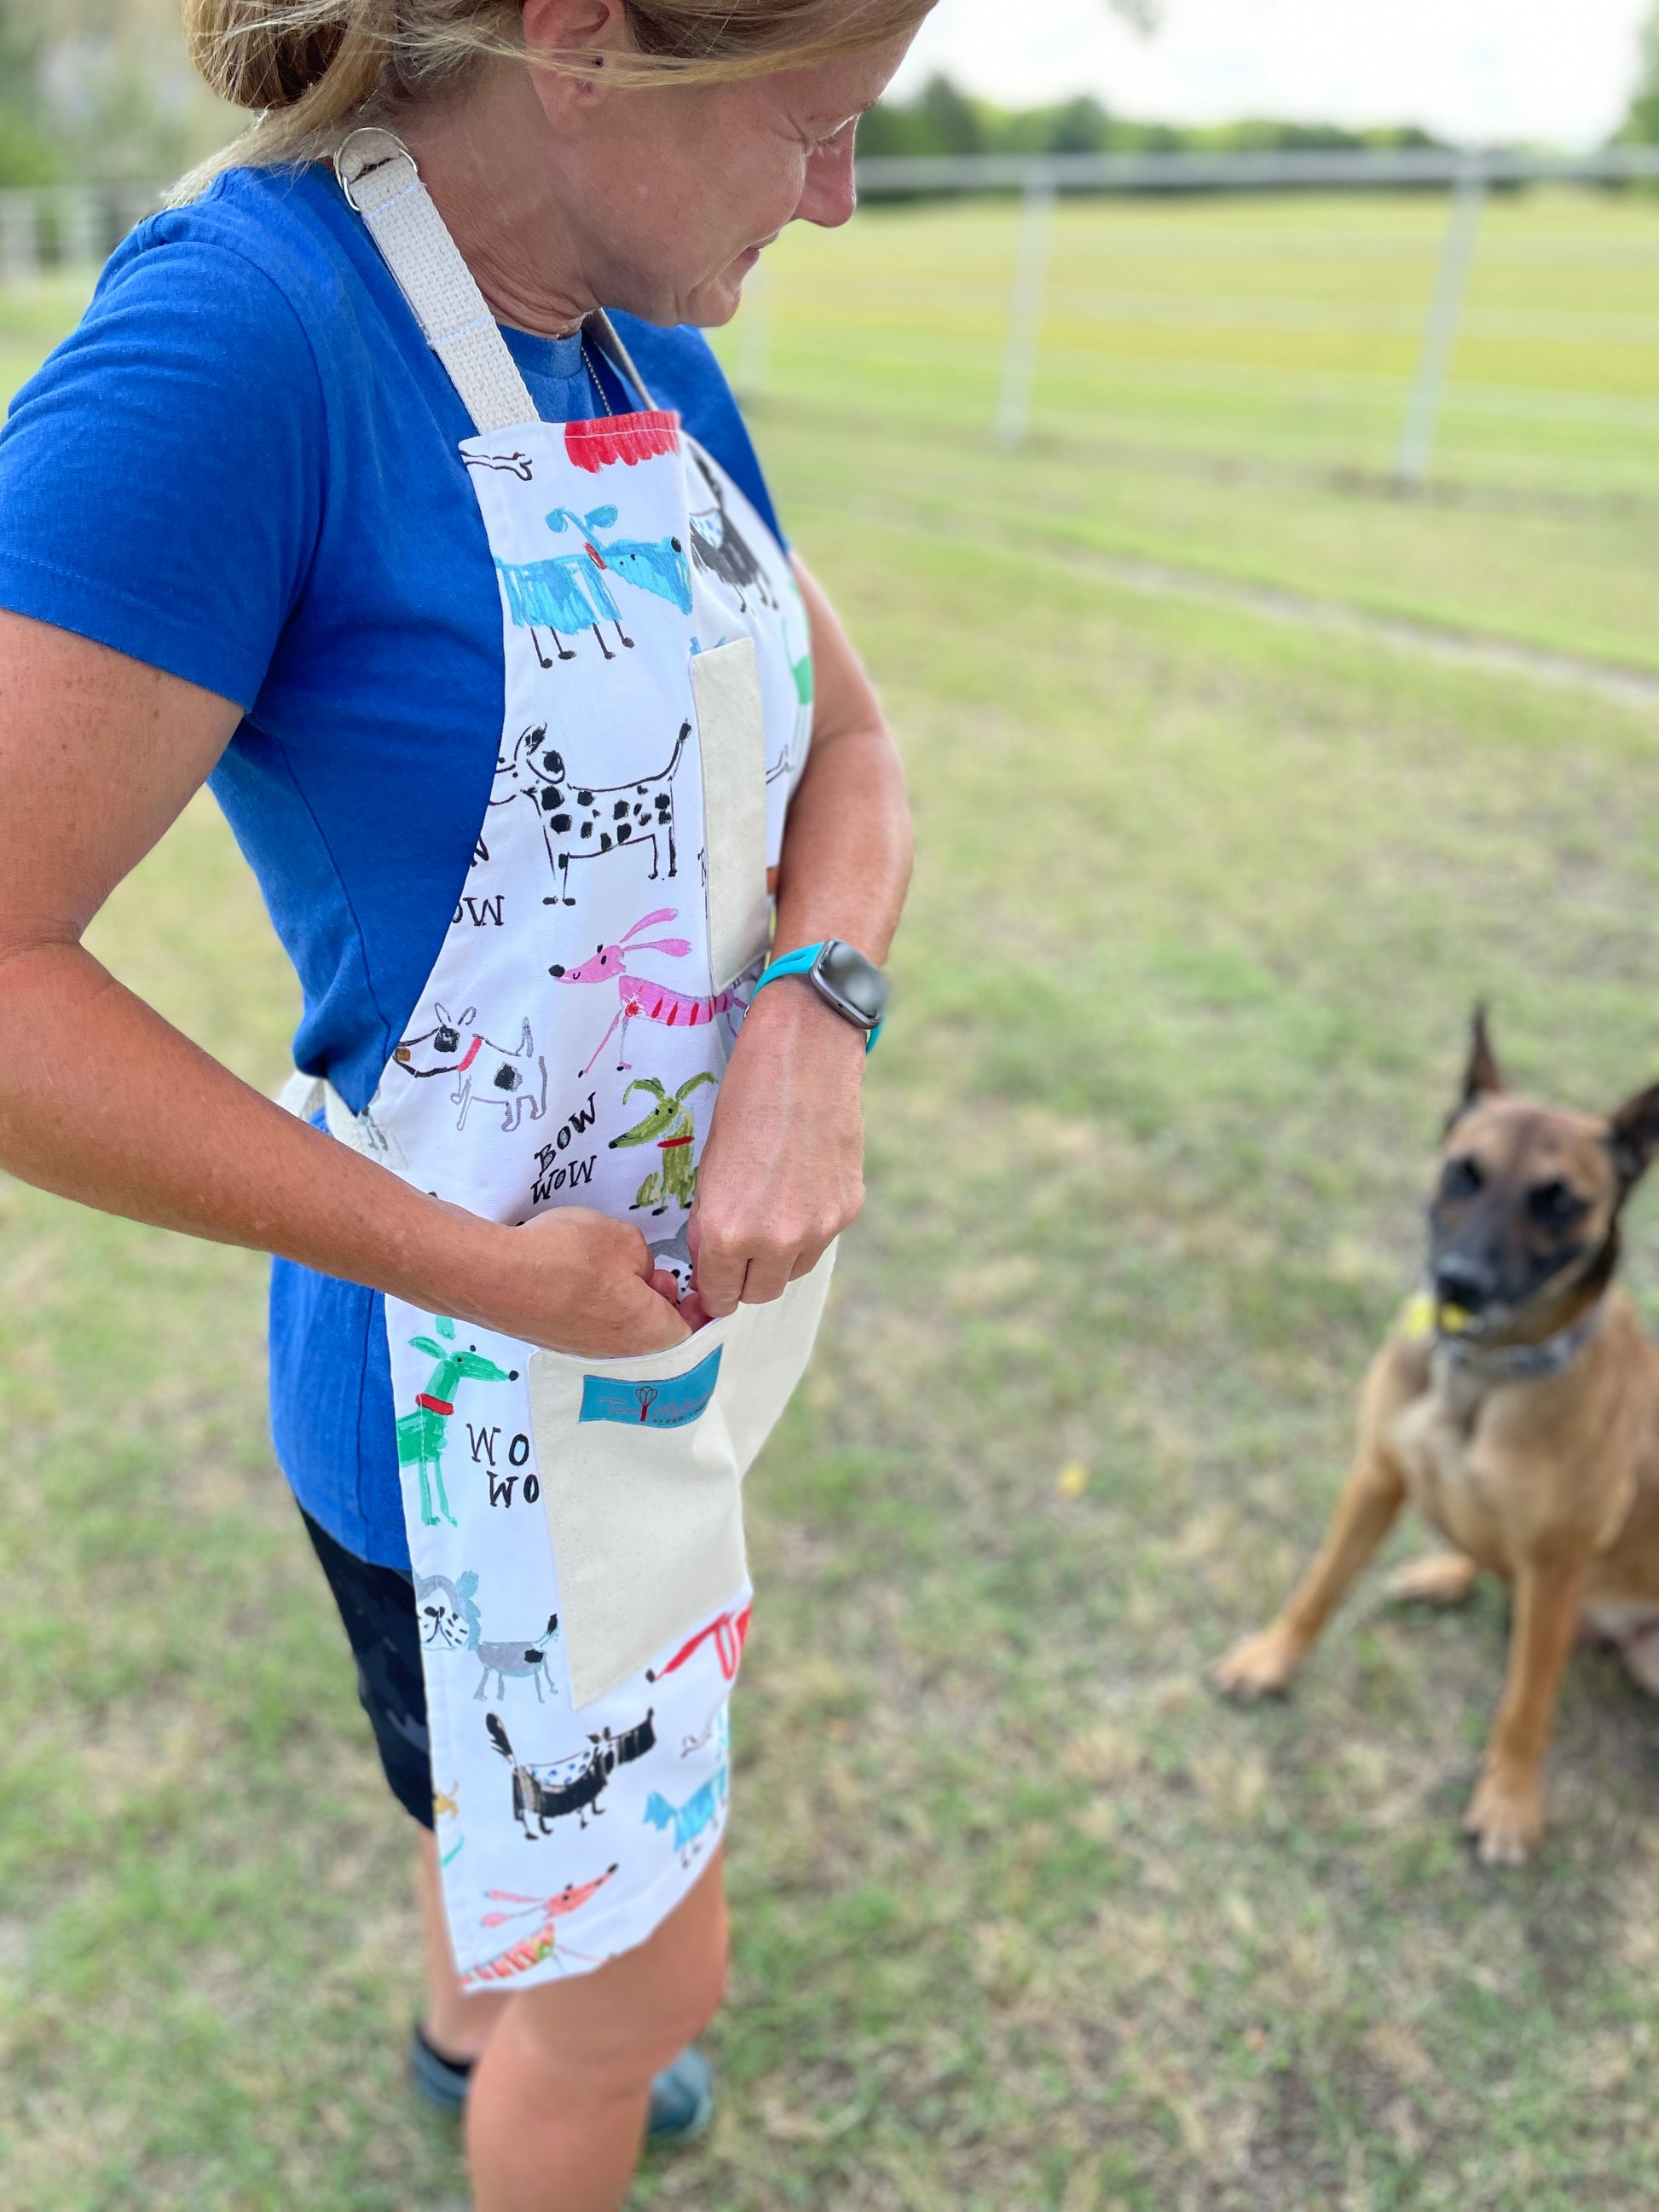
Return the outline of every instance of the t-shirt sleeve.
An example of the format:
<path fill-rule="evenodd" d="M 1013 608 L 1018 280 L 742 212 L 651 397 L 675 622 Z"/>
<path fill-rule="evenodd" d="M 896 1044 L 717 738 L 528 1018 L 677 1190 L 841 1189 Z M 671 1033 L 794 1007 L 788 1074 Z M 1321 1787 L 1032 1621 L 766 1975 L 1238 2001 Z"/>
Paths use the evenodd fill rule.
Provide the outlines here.
<path fill-rule="evenodd" d="M 687 430 L 714 456 L 750 501 L 782 545 L 787 546 L 763 472 L 737 402 L 718 361 L 701 331 L 690 326 L 659 327 L 613 310 L 611 318 L 647 384 L 678 409 Z"/>
<path fill-rule="evenodd" d="M 284 623 L 303 586 L 318 532 L 326 461 L 325 410 L 316 362 L 296 313 L 280 288 L 241 252 L 187 234 L 131 240 L 110 264 L 82 322 L 15 397 L 0 438 L 0 605 L 84 635 L 249 708 L 258 694 Z"/>

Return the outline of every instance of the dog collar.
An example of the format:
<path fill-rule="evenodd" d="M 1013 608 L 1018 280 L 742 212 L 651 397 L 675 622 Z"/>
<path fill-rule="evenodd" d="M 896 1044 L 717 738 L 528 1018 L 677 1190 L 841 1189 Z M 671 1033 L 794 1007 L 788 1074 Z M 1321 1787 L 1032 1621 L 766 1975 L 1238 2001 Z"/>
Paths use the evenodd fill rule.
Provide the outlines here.
<path fill-rule="evenodd" d="M 1497 1382 L 1543 1379 L 1562 1374 L 1571 1366 L 1598 1332 L 1605 1314 L 1605 1300 L 1600 1297 L 1575 1323 L 1534 1344 L 1483 1346 L 1455 1329 L 1443 1327 L 1429 1293 L 1414 1297 L 1407 1307 L 1407 1327 L 1413 1338 L 1430 1336 L 1452 1364 L 1479 1378 Z"/>

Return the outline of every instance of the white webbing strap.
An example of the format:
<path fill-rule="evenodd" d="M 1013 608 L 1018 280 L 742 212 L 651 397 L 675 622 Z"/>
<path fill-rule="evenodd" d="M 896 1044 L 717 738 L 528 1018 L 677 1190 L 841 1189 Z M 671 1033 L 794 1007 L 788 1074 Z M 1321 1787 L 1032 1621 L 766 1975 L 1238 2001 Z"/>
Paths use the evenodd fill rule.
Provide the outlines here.
<path fill-rule="evenodd" d="M 406 1164 L 401 1148 L 367 1109 L 362 1115 L 355 1115 L 327 1079 L 295 1070 L 276 1097 L 276 1103 L 301 1120 L 310 1123 L 320 1110 L 328 1133 L 364 1156 L 398 1170 Z"/>
<path fill-rule="evenodd" d="M 409 151 L 392 131 L 365 126 L 352 132 L 334 155 L 336 170 L 346 198 L 364 222 L 481 434 L 537 420 L 534 403 L 483 295 L 422 183 Z"/>

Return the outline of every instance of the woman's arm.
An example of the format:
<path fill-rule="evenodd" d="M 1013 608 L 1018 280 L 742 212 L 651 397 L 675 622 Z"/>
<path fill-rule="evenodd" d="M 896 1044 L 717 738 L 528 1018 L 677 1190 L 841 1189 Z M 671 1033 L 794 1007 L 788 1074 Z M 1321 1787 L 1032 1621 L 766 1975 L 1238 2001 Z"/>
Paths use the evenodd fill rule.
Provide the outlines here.
<path fill-rule="evenodd" d="M 260 1097 L 121 986 L 81 945 L 82 934 L 112 890 L 161 836 L 210 771 L 236 729 L 240 710 L 225 699 L 67 632 L 0 610 L 0 1022 L 9 1043 L 0 1060 L 0 1164 L 23 1179 L 96 1207 L 220 1242 L 264 1249 L 529 1341 L 600 1356 L 662 1349 L 687 1334 L 635 1227 L 585 1209 L 556 1209 L 518 1229 L 501 1227 L 430 1198 Z"/>
<path fill-rule="evenodd" d="M 789 1280 L 808 1271 L 861 1206 L 863 1136 L 860 1095 L 866 1048 L 863 1036 L 817 997 L 803 978 L 770 984 L 747 1011 L 717 1100 L 700 1167 L 690 1231 L 697 1297 L 710 1315 L 777 1297 Z M 886 959 L 909 880 L 912 851 L 903 771 L 873 689 L 832 608 L 799 560 L 794 564 L 810 617 L 816 684 L 811 750 L 790 808 L 781 859 L 775 954 L 837 936 L 879 964 Z"/>

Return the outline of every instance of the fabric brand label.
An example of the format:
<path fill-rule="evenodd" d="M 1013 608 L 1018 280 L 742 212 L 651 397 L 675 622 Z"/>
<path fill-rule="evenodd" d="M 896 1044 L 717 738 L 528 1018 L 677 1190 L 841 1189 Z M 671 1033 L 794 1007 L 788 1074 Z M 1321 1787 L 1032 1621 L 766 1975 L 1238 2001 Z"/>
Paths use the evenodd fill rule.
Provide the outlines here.
<path fill-rule="evenodd" d="M 690 1425 L 705 1412 L 715 1390 L 722 1353 L 721 1346 L 686 1373 L 658 1380 L 623 1381 L 589 1375 L 585 1376 L 580 1419 L 667 1428 Z"/>

